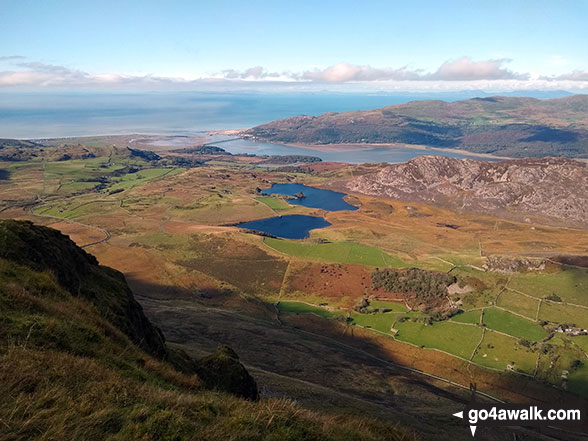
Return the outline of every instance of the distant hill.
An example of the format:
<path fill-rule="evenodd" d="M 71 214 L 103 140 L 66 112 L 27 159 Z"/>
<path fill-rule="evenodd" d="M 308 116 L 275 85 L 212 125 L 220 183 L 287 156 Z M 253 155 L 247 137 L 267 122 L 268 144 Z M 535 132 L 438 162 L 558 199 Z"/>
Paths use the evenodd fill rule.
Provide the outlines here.
<path fill-rule="evenodd" d="M 395 199 L 438 204 L 462 212 L 490 213 L 521 220 L 538 217 L 549 223 L 562 224 L 584 228 L 588 225 L 588 165 L 583 162 L 561 158 L 523 159 L 495 162 L 451 158 L 444 156 L 421 156 L 405 163 L 387 166 L 374 173 L 355 178 L 346 183 L 347 190 L 370 195 L 385 196 Z"/>
<path fill-rule="evenodd" d="M 240 136 L 280 143 L 324 144 L 359 143 L 395 143 L 435 147 L 464 149 L 471 152 L 492 154 L 511 157 L 534 157 L 555 156 L 575 158 L 588 158 L 588 95 L 574 95 L 566 97 L 544 100 L 534 98 L 501 96 L 478 98 L 452 102 L 423 100 L 373 110 L 323 114 L 318 116 L 297 116 L 264 124 L 242 132 Z"/>

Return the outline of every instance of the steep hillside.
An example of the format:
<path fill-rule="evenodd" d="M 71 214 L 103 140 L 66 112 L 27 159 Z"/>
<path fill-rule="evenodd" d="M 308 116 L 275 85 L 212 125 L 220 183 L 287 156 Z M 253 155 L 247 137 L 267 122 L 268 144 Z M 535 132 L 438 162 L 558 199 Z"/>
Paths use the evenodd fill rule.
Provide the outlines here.
<path fill-rule="evenodd" d="M 373 110 L 323 114 L 318 116 L 298 116 L 258 126 L 243 132 L 242 136 L 275 142 L 315 144 L 362 143 L 396 143 L 448 148 L 458 148 L 478 153 L 486 153 L 514 157 L 533 157 L 554 156 L 588 158 L 588 95 L 575 95 L 569 97 L 547 100 L 528 98 L 500 97 L 480 98 L 453 102 L 435 101 L 417 101 Z"/>
<path fill-rule="evenodd" d="M 28 222 L 2 221 L 0 225 L 0 396 L 1 440 L 216 440 L 238 439 L 261 440 L 344 440 L 415 439 L 407 432 L 394 426 L 370 420 L 338 415 L 325 415 L 308 411 L 287 400 L 279 399 L 248 401 L 233 395 L 257 397 L 255 385 L 233 351 L 225 347 L 197 362 L 166 348 L 161 334 L 146 318 L 119 272 L 97 265 L 95 258 L 78 248 L 66 237 L 54 230 L 36 226 Z M 160 358 L 166 358 L 180 368 L 179 370 Z"/>
<path fill-rule="evenodd" d="M 35 226 L 29 222 L 15 222 L 5 221 L 0 224 L 0 257 L 30 268 L 35 271 L 48 272 L 54 275 L 59 285 L 74 296 L 87 300 L 94 304 L 102 316 L 129 337 L 132 342 L 154 357 L 163 358 L 167 357 L 167 350 L 162 333 L 151 324 L 145 316 L 141 307 L 136 301 L 122 274 L 116 270 L 98 265 L 96 258 L 75 245 L 73 241 L 56 230 L 47 227 Z"/>
<path fill-rule="evenodd" d="M 420 156 L 406 163 L 390 165 L 373 174 L 369 174 L 353 179 L 346 184 L 347 189 L 359 193 L 383 196 L 403 200 L 431 202 L 463 212 L 493 213 L 523 219 L 529 216 L 584 227 L 588 224 L 588 167 L 585 163 L 564 159 L 528 159 L 492 162 L 450 158 L 442 156 Z"/>

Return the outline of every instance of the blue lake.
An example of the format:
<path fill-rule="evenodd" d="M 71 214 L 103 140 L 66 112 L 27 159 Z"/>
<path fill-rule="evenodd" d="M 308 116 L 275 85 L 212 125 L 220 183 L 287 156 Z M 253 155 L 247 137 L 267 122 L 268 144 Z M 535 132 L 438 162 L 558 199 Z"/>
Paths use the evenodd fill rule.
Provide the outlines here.
<path fill-rule="evenodd" d="M 346 194 L 328 190 L 320 189 L 300 184 L 273 184 L 271 188 L 261 191 L 266 194 L 278 194 L 290 196 L 294 196 L 298 193 L 303 193 L 305 197 L 301 198 L 287 200 L 289 204 L 296 205 L 300 205 L 312 208 L 319 208 L 328 211 L 357 210 L 359 208 L 348 203 L 343 199 Z"/>
<path fill-rule="evenodd" d="M 275 217 L 246 222 L 236 225 L 239 227 L 252 230 L 264 232 L 275 236 L 290 239 L 302 239 L 308 237 L 310 230 L 327 227 L 331 224 L 321 217 L 317 217 L 304 215 L 287 215 L 283 216 Z"/>

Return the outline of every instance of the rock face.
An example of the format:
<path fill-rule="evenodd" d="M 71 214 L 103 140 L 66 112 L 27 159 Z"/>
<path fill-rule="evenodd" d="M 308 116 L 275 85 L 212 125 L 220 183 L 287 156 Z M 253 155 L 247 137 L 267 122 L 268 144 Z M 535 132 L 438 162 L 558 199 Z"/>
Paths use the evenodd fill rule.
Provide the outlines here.
<path fill-rule="evenodd" d="M 588 165 L 578 161 L 557 158 L 527 159 L 492 162 L 467 159 L 458 159 L 441 156 L 422 156 L 405 163 L 390 165 L 376 173 L 359 177 L 347 182 L 346 188 L 354 192 L 416 202 L 430 202 L 461 212 L 491 213 L 523 220 L 530 216 L 539 217 L 548 223 L 567 224 L 573 226 L 588 227 Z"/>

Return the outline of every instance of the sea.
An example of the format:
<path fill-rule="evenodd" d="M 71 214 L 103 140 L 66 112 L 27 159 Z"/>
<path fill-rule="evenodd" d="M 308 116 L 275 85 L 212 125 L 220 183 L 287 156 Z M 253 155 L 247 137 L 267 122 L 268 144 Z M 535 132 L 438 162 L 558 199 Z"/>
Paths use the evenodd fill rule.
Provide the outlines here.
<path fill-rule="evenodd" d="M 100 135 L 135 134 L 156 134 L 172 136 L 201 135 L 209 131 L 248 128 L 275 120 L 298 115 L 318 115 L 323 113 L 371 109 L 425 99 L 440 99 L 448 101 L 493 95 L 482 91 L 431 93 L 420 92 L 406 93 L 373 92 L 367 93 L 307 92 L 291 92 L 269 93 L 240 91 L 242 92 L 143 92 L 139 93 L 73 92 L 0 92 L 0 138 L 35 139 Z M 270 155 L 305 154 L 319 157 L 324 160 L 355 163 L 368 162 L 401 162 L 423 154 L 442 154 L 462 158 L 461 154 L 450 152 L 443 153 L 409 149 L 368 149 L 364 147 L 343 152 L 320 152 L 288 146 L 242 140 L 238 140 L 221 145 L 232 153 L 250 153 Z M 524 92 L 529 96 L 538 96 L 544 98 L 569 94 L 557 91 L 548 95 L 544 92 Z M 214 141 L 226 138 L 215 136 Z"/>
<path fill-rule="evenodd" d="M 175 135 L 196 135 L 209 130 L 241 129 L 296 115 L 316 115 L 324 113 L 371 109 L 425 99 L 442 99 L 447 101 L 492 95 L 482 91 L 474 91 L 435 93 L 416 92 L 410 93 L 370 93 L 294 92 L 267 93 L 242 91 L 238 93 L 216 92 L 182 92 L 114 93 L 96 92 L 80 93 L 0 92 L 0 138 L 13 138 L 24 139 L 137 133 Z M 555 96 L 559 96 L 567 92 L 555 92 Z"/>

